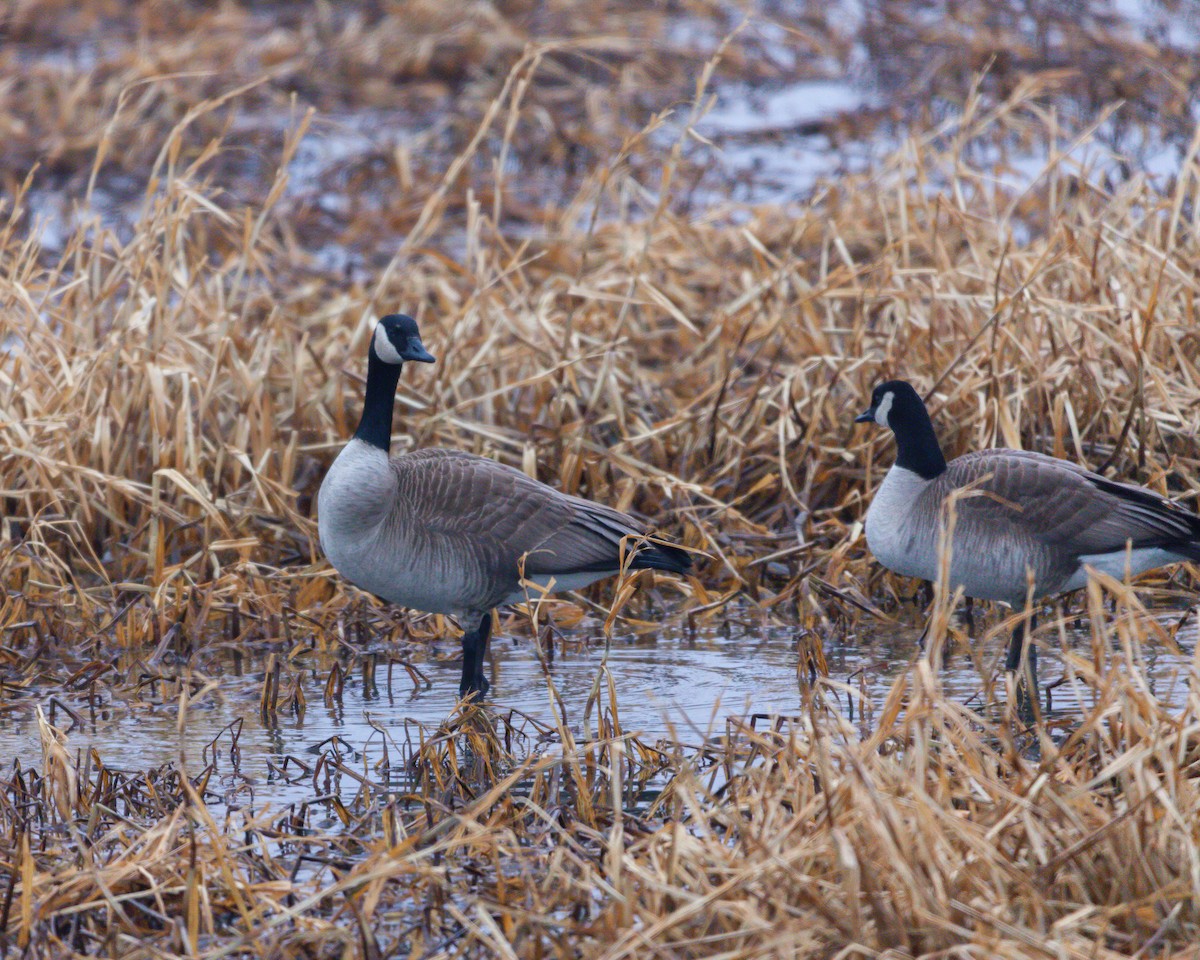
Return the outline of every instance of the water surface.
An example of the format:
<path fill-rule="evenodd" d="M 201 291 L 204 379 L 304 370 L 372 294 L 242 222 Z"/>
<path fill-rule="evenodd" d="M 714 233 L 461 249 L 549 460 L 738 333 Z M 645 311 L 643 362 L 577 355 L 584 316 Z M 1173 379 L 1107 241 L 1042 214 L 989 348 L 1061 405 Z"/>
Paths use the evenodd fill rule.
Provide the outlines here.
<path fill-rule="evenodd" d="M 25 690 L 0 713 L 0 756 L 38 769 L 43 765 L 35 711 L 39 705 L 67 735 L 67 749 L 81 758 L 92 748 L 107 767 L 133 774 L 165 764 L 179 764 L 193 776 L 217 760 L 208 788 L 225 806 L 278 806 L 311 799 L 327 787 L 351 796 L 359 787 L 352 778 L 330 778 L 317 762 L 327 754 L 376 782 L 385 750 L 395 770 L 424 735 L 428 737 L 454 710 L 460 664 L 452 658 L 456 642 L 447 638 L 413 661 L 430 681 L 414 683 L 406 669 L 382 656 L 375 658 L 373 683 L 369 665 L 360 659 L 301 652 L 284 665 L 278 714 L 265 723 L 258 710 L 265 658 L 218 649 L 192 659 L 192 697 L 181 723 L 179 698 L 147 683 L 135 693 L 99 690 L 97 705 L 61 690 Z M 731 721 L 799 714 L 801 701 L 796 632 L 748 608 L 692 634 L 675 621 L 653 636 L 615 638 L 607 652 L 622 728 L 648 744 L 677 742 L 694 747 L 725 733 Z M 585 709 L 606 652 L 602 642 L 573 636 L 544 668 L 529 639 L 501 636 L 493 644 L 490 699 L 499 713 L 512 707 L 551 727 L 556 721 L 547 684 L 552 681 L 574 734 L 582 735 Z M 899 676 L 910 670 L 918 654 L 919 614 L 906 611 L 904 625 L 875 625 L 827 640 L 824 650 L 839 707 L 864 728 Z M 1177 650 L 1146 646 L 1140 667 L 1152 692 L 1168 705 L 1182 704 L 1196 638 L 1194 618 L 1176 633 Z M 998 633 L 981 650 L 952 652 L 940 673 L 945 696 L 982 709 L 992 669 L 1003 654 L 1004 637 Z M 1075 715 L 1087 705 L 1065 688 L 1055 693 L 1055 711 Z M 340 699 L 325 700 L 325 684 L 335 663 L 346 672 Z M 1042 682 L 1062 676 L 1061 663 L 1052 651 L 1042 655 Z M 289 696 L 298 682 L 308 703 L 300 716 L 288 708 Z M 1082 625 L 1069 635 L 1071 644 L 1086 655 L 1091 639 Z M 1178 623 L 1182 611 L 1166 609 L 1158 617 L 1168 629 Z M 971 633 L 982 637 L 991 623 L 980 621 Z M 592 707 L 588 726 L 595 731 L 597 709 Z M 528 725 L 532 747 L 537 727 Z M 61 704 L 76 712 L 74 721 Z"/>

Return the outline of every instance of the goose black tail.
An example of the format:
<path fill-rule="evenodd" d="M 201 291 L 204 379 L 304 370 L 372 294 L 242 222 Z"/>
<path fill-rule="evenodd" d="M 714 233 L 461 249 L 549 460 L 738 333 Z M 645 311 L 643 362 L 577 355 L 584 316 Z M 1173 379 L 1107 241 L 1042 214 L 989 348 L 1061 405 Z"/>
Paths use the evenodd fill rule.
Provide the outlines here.
<path fill-rule="evenodd" d="M 670 544 L 656 542 L 644 544 L 635 555 L 630 565 L 631 569 L 653 569 L 687 575 L 693 567 L 691 554 Z"/>
<path fill-rule="evenodd" d="M 1191 540 L 1187 541 L 1181 540 L 1165 544 L 1164 548 L 1182 558 L 1192 562 L 1200 562 L 1200 540 Z"/>

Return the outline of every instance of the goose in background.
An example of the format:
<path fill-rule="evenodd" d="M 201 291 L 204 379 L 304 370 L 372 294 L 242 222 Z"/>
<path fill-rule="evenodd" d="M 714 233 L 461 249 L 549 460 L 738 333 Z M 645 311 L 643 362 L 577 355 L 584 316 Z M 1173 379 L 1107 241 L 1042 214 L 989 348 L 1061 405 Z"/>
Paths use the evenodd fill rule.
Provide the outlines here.
<path fill-rule="evenodd" d="M 422 449 L 389 459 L 395 391 L 404 361 L 435 363 L 422 343 L 416 321 L 405 315 L 388 315 L 377 323 L 370 342 L 365 399 L 359 427 L 325 475 L 318 496 L 320 546 L 339 573 L 353 584 L 389 602 L 426 612 L 453 615 L 463 628 L 463 665 L 459 693 L 482 700 L 489 688 L 483 667 L 496 606 L 526 599 L 521 583 L 521 558 L 526 579 L 555 591 L 574 590 L 626 570 L 652 569 L 687 574 L 692 560 L 686 551 L 664 542 L 647 542 L 642 525 L 624 513 L 554 489 L 496 461 L 454 450 Z"/>
<path fill-rule="evenodd" d="M 954 520 L 949 569 L 949 589 L 961 588 L 967 597 L 1005 602 L 1016 610 L 1024 610 L 1031 579 L 1033 600 L 1085 586 L 1088 566 L 1121 579 L 1170 563 L 1200 559 L 1200 518 L 1143 487 L 1112 481 L 1071 462 L 1033 452 L 1009 449 L 992 449 L 968 453 L 946 463 L 924 403 L 910 383 L 897 379 L 875 386 L 870 406 L 854 422 L 874 422 L 894 431 L 897 457 L 869 505 L 865 525 L 868 547 L 883 566 L 898 574 L 936 582 L 939 575 L 938 534 L 953 498 Z M 1021 664 L 1033 616 L 1013 631 L 1005 668 L 1016 672 Z M 1036 650 L 1029 644 L 1029 687 L 1037 698 Z M 1024 717 L 1032 715 L 1027 693 L 1021 697 Z"/>

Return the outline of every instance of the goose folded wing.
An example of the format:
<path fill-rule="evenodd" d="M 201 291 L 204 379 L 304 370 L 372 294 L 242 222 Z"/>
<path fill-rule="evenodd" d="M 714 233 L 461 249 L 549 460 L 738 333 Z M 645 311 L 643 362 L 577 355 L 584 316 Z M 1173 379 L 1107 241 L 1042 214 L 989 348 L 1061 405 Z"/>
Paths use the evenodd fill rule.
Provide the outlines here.
<path fill-rule="evenodd" d="M 617 570 L 623 537 L 641 535 L 633 519 L 597 504 L 557 492 L 507 465 L 455 451 L 429 450 L 394 459 L 400 498 L 409 522 L 429 536 L 449 539 L 475 551 L 486 551 L 499 564 L 515 566 L 520 557 L 526 554 L 525 569 L 528 576 Z"/>
<path fill-rule="evenodd" d="M 1142 487 L 1111 481 L 1069 462 L 1025 451 L 987 451 L 958 459 L 950 466 L 958 468 L 952 482 L 958 487 L 974 484 L 971 495 L 962 498 L 957 508 L 965 523 L 986 515 L 992 523 L 1007 519 L 1017 537 L 1052 547 L 1067 545 L 1078 555 L 1101 554 L 1124 550 L 1128 542 L 1134 547 L 1157 547 L 1168 549 L 1194 541 L 1200 536 L 1200 519 Z"/>
<path fill-rule="evenodd" d="M 1135 547 L 1160 547 L 1166 549 L 1179 548 L 1188 555 L 1195 554 L 1200 536 L 1200 517 L 1166 500 L 1148 489 L 1112 481 L 1094 474 L 1086 474 L 1088 481 L 1113 502 L 1113 512 L 1099 524 L 1100 532 L 1120 538 L 1121 547 L 1129 539 Z"/>

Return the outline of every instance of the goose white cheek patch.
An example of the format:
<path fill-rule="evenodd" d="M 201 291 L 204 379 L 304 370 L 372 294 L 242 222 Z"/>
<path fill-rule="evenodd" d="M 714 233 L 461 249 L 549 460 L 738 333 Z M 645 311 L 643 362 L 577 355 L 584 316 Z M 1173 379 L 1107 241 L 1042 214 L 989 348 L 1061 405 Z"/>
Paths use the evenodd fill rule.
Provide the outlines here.
<path fill-rule="evenodd" d="M 875 419 L 878 424 L 885 427 L 889 426 L 888 418 L 893 401 L 894 394 L 890 391 L 888 391 L 877 406 L 875 413 Z"/>
<path fill-rule="evenodd" d="M 381 324 L 376 326 L 374 337 L 374 349 L 380 359 L 389 364 L 402 364 L 402 358 L 387 336 L 384 326 Z"/>

